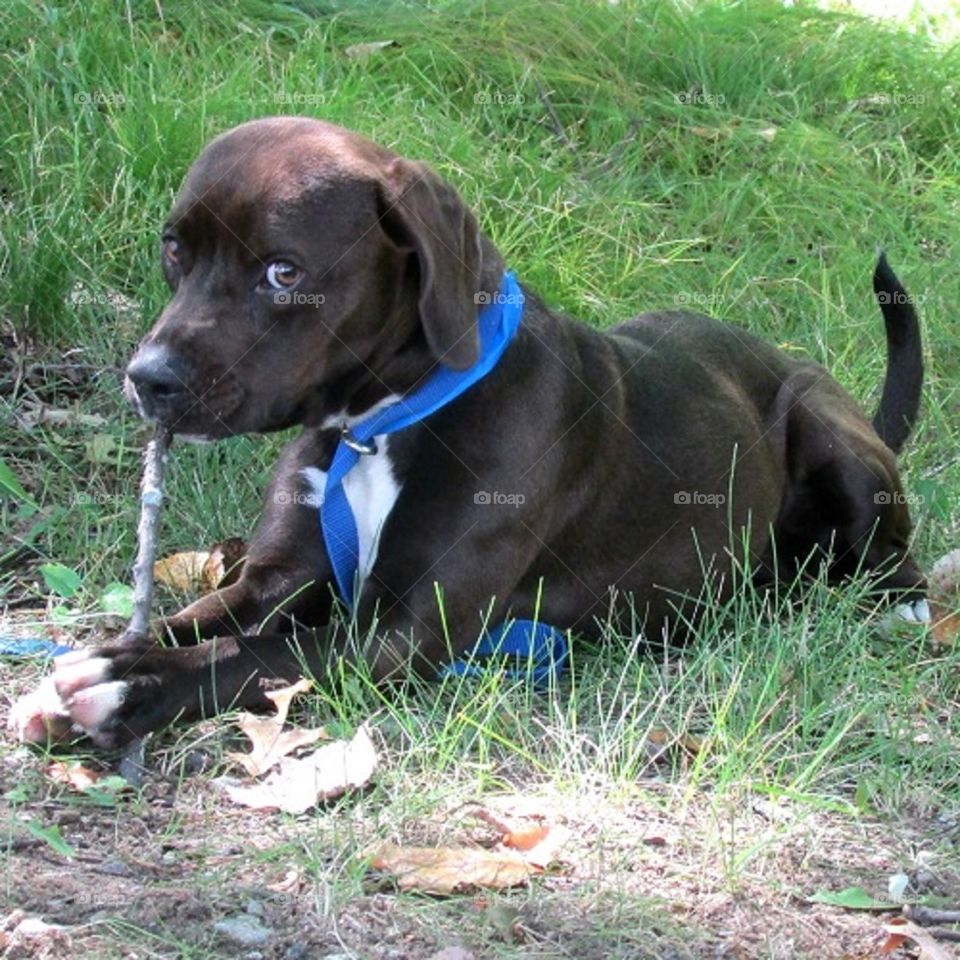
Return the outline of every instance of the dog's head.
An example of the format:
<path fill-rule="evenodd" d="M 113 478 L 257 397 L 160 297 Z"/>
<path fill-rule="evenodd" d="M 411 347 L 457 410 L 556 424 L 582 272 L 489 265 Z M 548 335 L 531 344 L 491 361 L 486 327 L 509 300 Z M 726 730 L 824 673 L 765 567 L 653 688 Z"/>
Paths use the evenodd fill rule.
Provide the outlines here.
<path fill-rule="evenodd" d="M 176 433 L 212 439 L 248 432 L 264 432 L 299 423 L 317 426 L 347 413 L 362 413 L 388 395 L 405 392 L 437 362 L 462 370 L 476 361 L 479 347 L 475 322 L 481 293 L 498 290 L 503 263 L 456 192 L 424 166 L 403 159 L 340 127 L 304 118 L 272 118 L 245 124 L 213 140 L 191 168 L 162 233 L 162 262 L 173 296 L 127 368 L 126 391 L 143 416 L 161 421 Z"/>

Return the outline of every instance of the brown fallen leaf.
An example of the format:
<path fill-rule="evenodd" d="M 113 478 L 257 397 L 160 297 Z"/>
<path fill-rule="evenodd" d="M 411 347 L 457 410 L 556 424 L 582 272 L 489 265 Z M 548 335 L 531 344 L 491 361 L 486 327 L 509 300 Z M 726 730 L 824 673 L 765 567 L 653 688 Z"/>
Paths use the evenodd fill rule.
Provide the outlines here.
<path fill-rule="evenodd" d="M 226 757 L 242 766 L 251 777 L 257 777 L 279 763 L 281 759 L 301 747 L 310 745 L 321 739 L 330 739 L 324 728 L 295 728 L 287 730 L 280 729 L 283 721 L 278 724 L 275 717 L 265 717 L 244 713 L 238 720 L 238 725 L 243 733 L 251 740 L 252 748 L 248 755 L 230 751 Z"/>
<path fill-rule="evenodd" d="M 320 802 L 338 797 L 350 790 L 365 786 L 371 779 L 376 769 L 378 758 L 366 726 L 361 726 L 351 741 L 336 741 L 320 748 L 308 756 L 297 759 L 286 757 L 280 759 L 278 768 L 262 782 L 250 785 L 241 783 L 231 777 L 221 777 L 213 782 L 222 788 L 235 803 L 256 809 L 277 810 L 298 814 Z"/>
<path fill-rule="evenodd" d="M 208 550 L 176 552 L 154 563 L 154 580 L 177 591 L 186 593 L 207 592 L 229 585 L 239 578 L 247 548 L 246 542 L 239 538 L 230 538 L 212 545 Z"/>
<path fill-rule="evenodd" d="M 446 848 L 404 847 L 390 843 L 384 843 L 371 853 L 370 867 L 393 875 L 400 890 L 417 890 L 427 893 L 446 895 L 478 887 L 502 889 L 523 883 L 540 870 L 517 853 L 509 850 L 491 851 L 469 848 Z"/>
<path fill-rule="evenodd" d="M 930 933 L 911 921 L 899 917 L 884 925 L 884 931 L 889 934 L 888 939 L 881 948 L 881 953 L 886 954 L 891 952 L 902 944 L 904 938 L 911 940 L 921 949 L 917 960 L 956 960 L 955 954 L 937 942 Z"/>
<path fill-rule="evenodd" d="M 87 790 L 98 782 L 105 774 L 86 767 L 79 763 L 71 763 L 60 761 L 54 761 L 47 767 L 47 774 L 54 782 L 61 783 L 79 791 Z"/>
<path fill-rule="evenodd" d="M 237 581 L 242 571 L 248 547 L 247 542 L 241 538 L 234 537 L 214 544 L 209 550 L 209 555 L 203 566 L 202 575 L 204 586 L 210 590 L 226 587 Z"/>
<path fill-rule="evenodd" d="M 297 868 L 292 868 L 284 874 L 282 879 L 273 883 L 266 884 L 266 888 L 274 892 L 285 894 L 294 894 L 299 892 L 304 883 L 304 879 L 301 871 Z"/>
<path fill-rule="evenodd" d="M 705 742 L 702 738 L 689 734 L 676 734 L 664 728 L 654 727 L 647 732 L 648 753 L 652 759 L 658 759 L 669 749 L 679 749 L 689 759 L 693 759 L 703 750 Z"/>
<path fill-rule="evenodd" d="M 540 823 L 535 823 L 505 833 L 502 842 L 507 847 L 522 852 L 529 851 L 541 843 L 550 833 L 550 829 L 547 825 Z"/>
<path fill-rule="evenodd" d="M 935 600 L 930 600 L 931 626 L 929 638 L 930 645 L 938 650 L 943 650 L 957 646 L 960 639 L 960 612 L 955 612 Z"/>
<path fill-rule="evenodd" d="M 309 692 L 312 686 L 312 680 L 302 677 L 296 683 L 274 690 L 265 692 L 265 696 L 273 702 L 277 711 L 274 719 L 282 726 L 286 719 L 292 701 L 300 694 Z"/>
<path fill-rule="evenodd" d="M 569 831 L 565 826 L 549 825 L 538 819 L 523 825 L 512 825 L 485 808 L 478 808 L 471 811 L 472 816 L 492 826 L 500 835 L 500 844 L 504 847 L 518 852 L 530 863 L 543 869 L 556 860 L 559 851 L 569 838 Z"/>
<path fill-rule="evenodd" d="M 179 592 L 196 592 L 204 587 L 204 567 L 210 557 L 209 551 L 184 551 L 176 553 L 157 561 L 154 565 L 154 580 Z"/>

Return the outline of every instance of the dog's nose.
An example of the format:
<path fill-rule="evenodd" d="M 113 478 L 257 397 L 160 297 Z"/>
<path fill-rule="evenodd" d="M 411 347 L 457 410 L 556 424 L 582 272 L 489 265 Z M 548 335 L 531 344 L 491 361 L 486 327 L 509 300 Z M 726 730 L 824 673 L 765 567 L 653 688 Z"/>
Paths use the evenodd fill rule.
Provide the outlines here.
<path fill-rule="evenodd" d="M 138 350 L 126 371 L 126 376 L 132 384 L 145 414 L 152 417 L 159 408 L 171 405 L 179 396 L 187 391 L 187 373 L 183 364 L 169 348 L 155 344 L 148 344 Z"/>

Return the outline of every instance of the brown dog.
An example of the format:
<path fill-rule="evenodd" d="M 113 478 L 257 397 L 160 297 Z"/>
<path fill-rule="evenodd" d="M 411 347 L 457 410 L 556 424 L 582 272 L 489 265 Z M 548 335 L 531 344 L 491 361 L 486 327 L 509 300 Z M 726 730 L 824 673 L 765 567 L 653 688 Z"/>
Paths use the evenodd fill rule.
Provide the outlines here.
<path fill-rule="evenodd" d="M 428 673 L 471 647 L 487 622 L 535 616 L 562 629 L 589 634 L 629 597 L 655 640 L 701 603 L 728 596 L 735 584 L 730 556 L 748 564 L 755 584 L 795 578 L 807 562 L 827 564 L 832 580 L 863 572 L 907 604 L 904 615 L 924 619 L 923 578 L 907 554 L 910 525 L 894 458 L 917 414 L 922 370 L 918 324 L 908 297 L 881 257 L 874 280 L 888 332 L 889 371 L 874 426 L 822 367 L 784 354 L 735 327 L 682 311 L 651 313 L 602 333 L 554 313 L 524 289 L 522 324 L 490 373 L 412 427 L 371 441 L 342 485 L 357 521 L 359 590 L 354 613 L 370 642 L 359 651 L 342 639 L 331 611 L 336 590 L 316 505 L 326 492 L 331 459 L 356 423 L 414 393 L 440 370 L 470 371 L 481 355 L 477 310 L 497 302 L 505 263 L 453 189 L 428 170 L 333 125 L 307 119 L 277 118 L 248 123 L 214 140 L 191 169 L 163 233 L 163 267 L 174 296 L 129 365 L 127 392 L 144 416 L 164 422 L 177 433 L 207 440 L 300 425 L 304 432 L 286 448 L 267 491 L 265 507 L 239 582 L 198 601 L 165 622 L 178 647 L 120 643 L 65 658 L 53 677 L 59 705 L 20 704 L 11 720 L 24 739 L 43 737 L 48 726 L 76 724 L 102 745 L 117 744 L 182 716 L 206 715 L 230 704 L 264 706 L 263 685 L 323 667 L 333 655 L 364 656 L 377 681 L 411 670 Z M 290 640 L 291 620 L 311 629 Z"/>

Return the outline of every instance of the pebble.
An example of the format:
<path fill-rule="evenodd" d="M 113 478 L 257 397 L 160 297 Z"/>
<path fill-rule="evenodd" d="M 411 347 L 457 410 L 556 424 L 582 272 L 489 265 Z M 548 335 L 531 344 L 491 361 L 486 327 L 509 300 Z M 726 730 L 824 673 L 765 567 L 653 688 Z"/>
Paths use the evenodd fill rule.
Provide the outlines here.
<path fill-rule="evenodd" d="M 253 948 L 263 946 L 267 943 L 272 935 L 273 931 L 263 925 L 254 917 L 247 915 L 242 915 L 217 922 L 215 926 L 215 931 L 225 938 L 242 948 Z"/>

